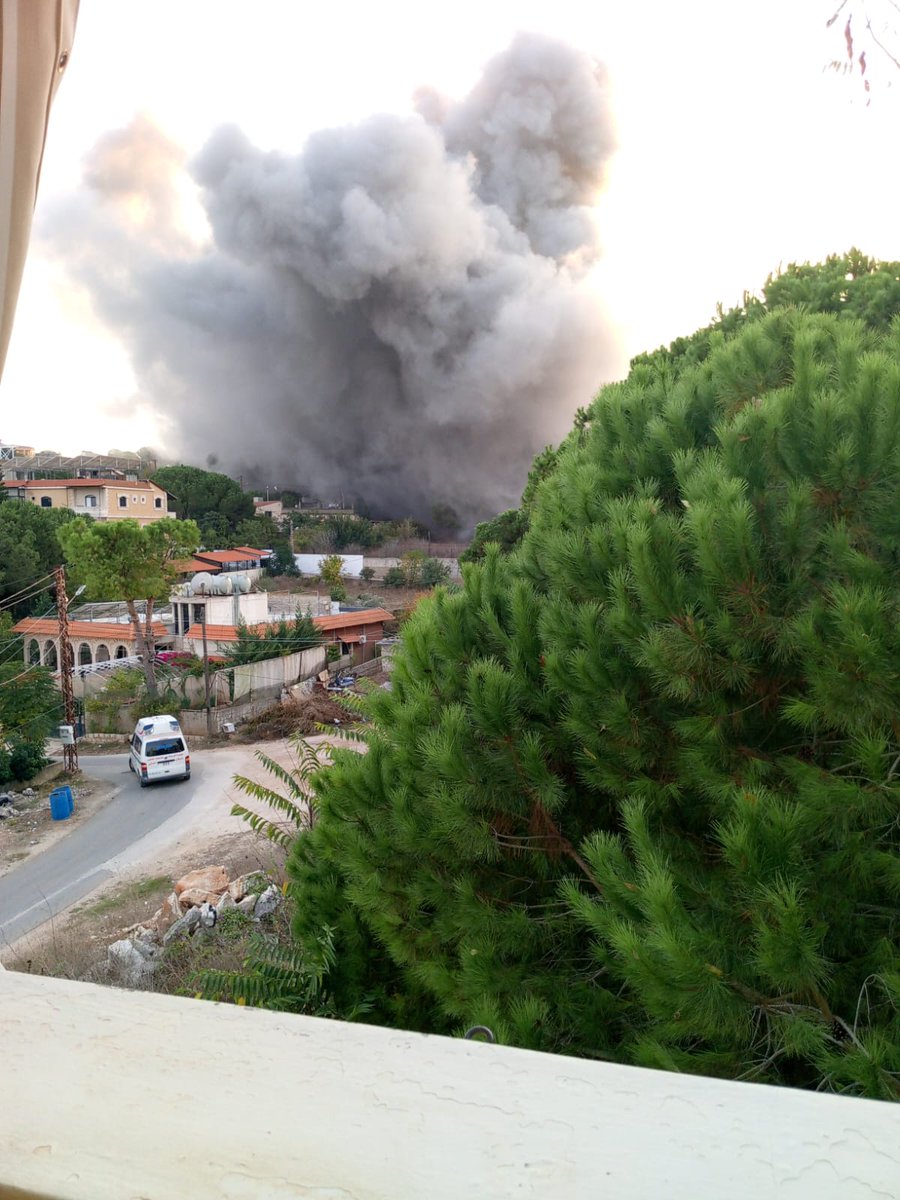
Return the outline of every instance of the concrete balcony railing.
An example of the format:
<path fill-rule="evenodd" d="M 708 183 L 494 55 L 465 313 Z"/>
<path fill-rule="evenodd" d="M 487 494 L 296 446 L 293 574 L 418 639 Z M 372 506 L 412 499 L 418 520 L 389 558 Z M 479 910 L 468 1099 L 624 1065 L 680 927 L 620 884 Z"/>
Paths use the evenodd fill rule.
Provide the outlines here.
<path fill-rule="evenodd" d="M 900 1196 L 900 1106 L 622 1067 L 495 1046 L 0 972 L 0 1076 L 4 1084 L 0 1109 L 0 1195 L 68 1200 L 288 1200 L 480 1200 L 497 1197 L 630 1200 L 865 1200 Z"/>

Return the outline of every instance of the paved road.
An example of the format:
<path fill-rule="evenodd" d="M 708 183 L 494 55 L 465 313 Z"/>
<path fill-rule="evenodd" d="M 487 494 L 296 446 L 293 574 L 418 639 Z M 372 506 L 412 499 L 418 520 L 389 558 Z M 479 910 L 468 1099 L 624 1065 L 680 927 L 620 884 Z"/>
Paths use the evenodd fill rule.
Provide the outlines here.
<path fill-rule="evenodd" d="M 81 769 L 85 775 L 117 784 L 121 790 L 95 816 L 48 848 L 0 878 L 0 947 L 16 940 L 95 889 L 115 874 L 110 862 L 183 809 L 203 788 L 205 774 L 218 775 L 209 769 L 207 755 L 192 754 L 192 779 L 162 783 L 141 790 L 136 777 L 128 770 L 128 754 L 81 758 Z"/>

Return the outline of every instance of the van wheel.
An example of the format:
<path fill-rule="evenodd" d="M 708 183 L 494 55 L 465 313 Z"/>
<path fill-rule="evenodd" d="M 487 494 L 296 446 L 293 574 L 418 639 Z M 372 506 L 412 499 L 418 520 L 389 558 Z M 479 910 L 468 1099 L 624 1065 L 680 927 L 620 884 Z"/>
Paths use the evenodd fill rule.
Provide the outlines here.
<path fill-rule="evenodd" d="M 129 769 L 133 774 L 135 769 L 133 762 L 129 756 L 128 764 L 129 768 Z"/>
<path fill-rule="evenodd" d="M 144 780 L 145 779 L 140 779 L 139 782 L 142 789 L 148 786 L 148 781 Z"/>

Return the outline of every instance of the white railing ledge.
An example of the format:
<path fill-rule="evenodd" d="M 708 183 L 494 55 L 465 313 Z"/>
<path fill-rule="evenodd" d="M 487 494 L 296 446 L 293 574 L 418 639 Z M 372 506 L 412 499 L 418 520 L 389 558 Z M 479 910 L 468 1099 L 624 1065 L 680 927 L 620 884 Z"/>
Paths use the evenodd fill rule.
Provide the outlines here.
<path fill-rule="evenodd" d="M 0 974 L 0 1196 L 20 1194 L 60 1200 L 280 1200 L 298 1197 L 337 1200 L 479 1200 L 488 1197 L 641 1200 L 869 1200 L 900 1197 L 900 1106 L 622 1067 L 501 1047 L 5 972 Z"/>

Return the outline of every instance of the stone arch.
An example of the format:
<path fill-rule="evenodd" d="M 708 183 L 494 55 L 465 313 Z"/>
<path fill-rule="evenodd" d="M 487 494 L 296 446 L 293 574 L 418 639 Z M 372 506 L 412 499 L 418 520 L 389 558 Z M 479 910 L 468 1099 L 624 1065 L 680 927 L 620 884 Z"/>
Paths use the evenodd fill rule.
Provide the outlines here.
<path fill-rule="evenodd" d="M 44 665 L 55 671 L 58 667 L 58 661 L 57 648 L 54 641 L 50 640 L 45 642 L 43 659 Z"/>
<path fill-rule="evenodd" d="M 115 654 L 115 659 L 123 659 L 128 657 L 128 651 L 126 645 L 120 644 L 116 647 Z"/>
<path fill-rule="evenodd" d="M 28 663 L 35 665 L 40 664 L 41 660 L 41 650 L 39 642 L 33 638 L 28 643 Z"/>
<path fill-rule="evenodd" d="M 96 656 L 96 662 L 108 662 L 110 659 L 110 653 L 107 645 L 102 643 L 97 647 Z"/>
<path fill-rule="evenodd" d="M 89 644 L 85 642 L 82 642 L 79 647 L 78 656 L 79 665 L 88 665 L 92 664 L 93 660 L 91 648 Z"/>

